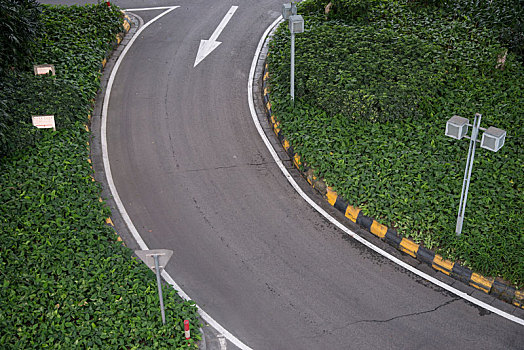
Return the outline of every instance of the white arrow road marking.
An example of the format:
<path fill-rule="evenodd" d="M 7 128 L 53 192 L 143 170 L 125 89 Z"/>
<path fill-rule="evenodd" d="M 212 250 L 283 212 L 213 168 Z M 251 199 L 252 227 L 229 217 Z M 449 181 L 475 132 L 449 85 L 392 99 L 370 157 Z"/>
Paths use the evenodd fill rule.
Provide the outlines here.
<path fill-rule="evenodd" d="M 194 67 L 195 67 L 203 60 L 222 43 L 217 41 L 218 37 L 221 33 L 232 17 L 238 8 L 238 6 L 232 6 L 222 20 L 216 29 L 211 36 L 209 40 L 201 40 L 197 55 L 195 60 Z"/>

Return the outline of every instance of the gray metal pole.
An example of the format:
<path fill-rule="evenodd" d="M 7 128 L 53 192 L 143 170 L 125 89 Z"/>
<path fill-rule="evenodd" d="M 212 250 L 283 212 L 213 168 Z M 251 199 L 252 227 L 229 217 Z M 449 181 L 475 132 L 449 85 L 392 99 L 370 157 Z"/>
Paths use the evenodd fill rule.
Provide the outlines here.
<path fill-rule="evenodd" d="M 160 275 L 159 262 L 159 260 L 158 255 L 154 255 L 155 267 L 155 269 L 157 280 L 158 289 L 160 304 L 161 311 L 162 321 L 164 325 L 166 324 L 164 307 L 162 291 Z"/>
<path fill-rule="evenodd" d="M 476 114 L 474 120 L 468 153 L 468 155 L 462 189 L 460 202 L 459 207 L 459 212 L 457 217 L 456 232 L 457 236 L 460 236 L 462 229 L 468 194 L 471 176 L 474 160 L 477 139 L 480 126 L 481 118 L 481 114 Z"/>
<path fill-rule="evenodd" d="M 290 81 L 291 91 L 290 89 L 291 98 L 294 102 L 294 76 L 295 56 L 295 35 L 292 31 L 291 36 L 291 76 Z"/>

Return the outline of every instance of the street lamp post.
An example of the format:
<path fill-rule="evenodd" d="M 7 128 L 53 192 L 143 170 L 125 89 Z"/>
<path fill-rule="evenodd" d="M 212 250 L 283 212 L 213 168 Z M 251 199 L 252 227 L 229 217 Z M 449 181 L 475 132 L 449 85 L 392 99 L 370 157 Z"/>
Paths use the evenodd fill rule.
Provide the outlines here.
<path fill-rule="evenodd" d="M 291 48 L 290 87 L 290 92 L 291 98 L 294 102 L 294 78 L 295 56 L 295 34 L 304 32 L 304 21 L 302 16 L 297 14 L 296 3 L 284 3 L 282 9 L 282 14 L 283 18 L 289 22 L 289 28 L 291 35 Z"/>
<path fill-rule="evenodd" d="M 291 15 L 296 15 L 297 13 L 296 3 L 284 3 L 282 7 L 282 15 L 284 19 L 284 20 L 288 20 Z"/>
<path fill-rule="evenodd" d="M 466 118 L 454 116 L 447 121 L 445 135 L 459 140 L 463 138 L 470 138 L 468 154 L 464 176 L 460 202 L 456 226 L 456 232 L 457 236 L 461 235 L 465 211 L 471 176 L 476 148 L 476 143 L 479 142 L 478 138 L 479 130 L 484 131 L 481 141 L 481 147 L 491 151 L 496 152 L 504 145 L 506 134 L 504 130 L 493 127 L 486 129 L 480 127 L 480 124 L 482 115 L 477 113 L 475 115 L 473 124 L 469 124 L 469 120 Z M 468 127 L 472 127 L 471 137 L 467 136 Z"/>

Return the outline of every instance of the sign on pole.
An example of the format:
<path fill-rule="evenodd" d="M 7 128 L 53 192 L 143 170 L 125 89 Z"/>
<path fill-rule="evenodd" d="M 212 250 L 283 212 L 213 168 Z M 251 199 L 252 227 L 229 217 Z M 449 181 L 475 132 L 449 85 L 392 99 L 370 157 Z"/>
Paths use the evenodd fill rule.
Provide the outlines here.
<path fill-rule="evenodd" d="M 159 268 L 164 269 L 167 263 L 173 255 L 173 251 L 166 249 L 157 249 L 155 250 L 136 250 L 135 253 L 149 268 L 155 271 L 155 263 L 154 256 L 157 255 L 159 260 Z"/>
<path fill-rule="evenodd" d="M 161 249 L 155 250 L 136 250 L 135 253 L 146 265 L 156 273 L 158 291 L 159 295 L 161 314 L 163 324 L 165 325 L 165 314 L 162 291 L 161 284 L 160 273 L 162 269 L 164 269 L 169 260 L 173 254 L 173 250 Z"/>

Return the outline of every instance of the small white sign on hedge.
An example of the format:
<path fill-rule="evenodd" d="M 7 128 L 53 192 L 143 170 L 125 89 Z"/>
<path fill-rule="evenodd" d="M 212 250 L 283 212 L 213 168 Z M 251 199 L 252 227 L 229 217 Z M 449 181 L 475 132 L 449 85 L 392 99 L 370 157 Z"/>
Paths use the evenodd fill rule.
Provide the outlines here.
<path fill-rule="evenodd" d="M 42 65 L 35 65 L 34 68 L 34 74 L 37 75 L 43 75 L 51 73 L 52 76 L 55 76 L 55 69 L 54 65 L 46 64 Z"/>
<path fill-rule="evenodd" d="M 56 131 L 56 127 L 55 122 L 54 115 L 46 115 L 44 116 L 32 116 L 32 122 L 35 127 L 40 128 L 53 128 L 54 131 Z"/>

